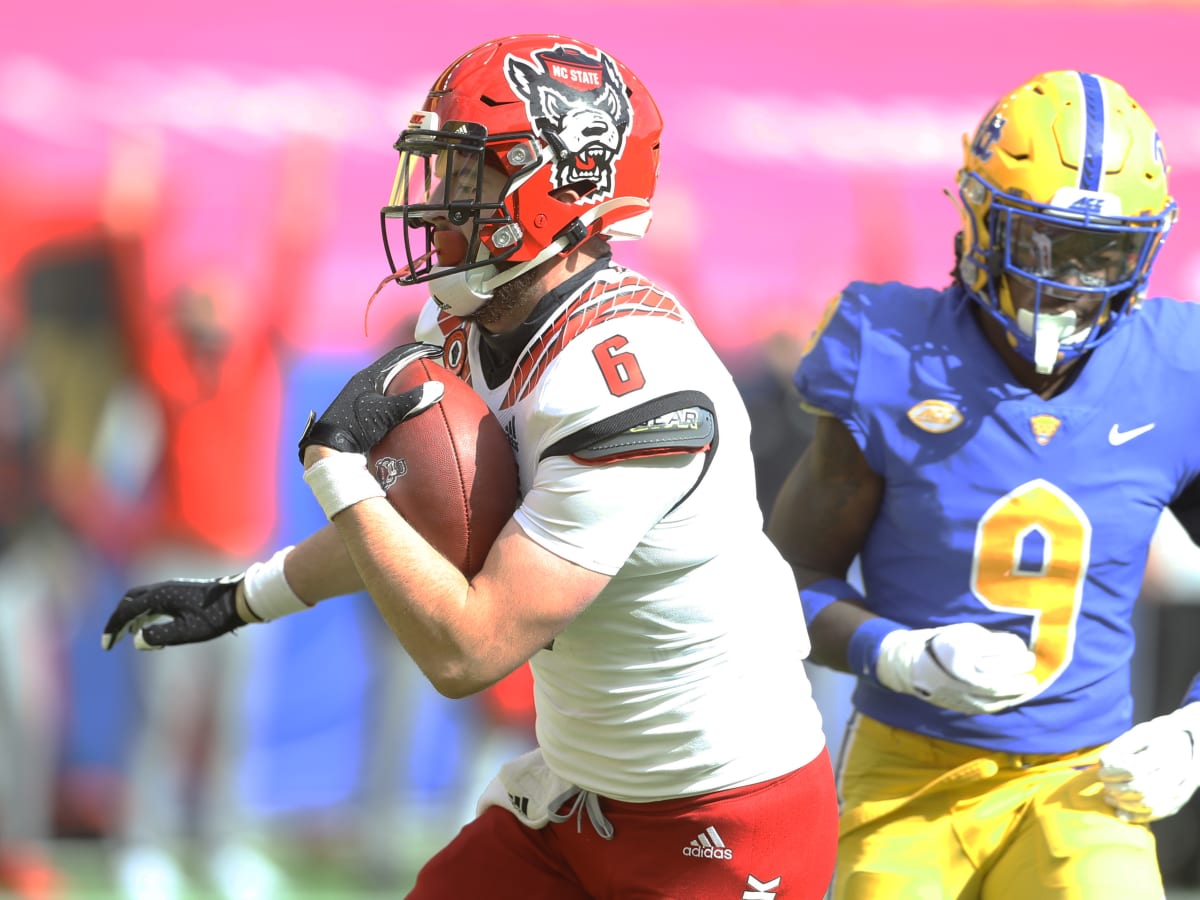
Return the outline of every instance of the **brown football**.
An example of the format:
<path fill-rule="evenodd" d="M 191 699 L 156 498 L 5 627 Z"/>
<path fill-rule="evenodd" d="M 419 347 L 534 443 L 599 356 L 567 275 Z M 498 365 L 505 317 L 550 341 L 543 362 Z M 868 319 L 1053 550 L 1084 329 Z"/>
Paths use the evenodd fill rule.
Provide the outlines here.
<path fill-rule="evenodd" d="M 483 400 L 467 383 L 431 359 L 419 359 L 403 367 L 386 388 L 389 395 L 401 393 L 429 380 L 441 381 L 446 389 L 440 402 L 390 431 L 368 454 L 369 464 L 395 509 L 428 541 L 469 578 L 478 572 L 497 536 L 517 506 L 519 491 L 515 457 L 503 428 Z"/>

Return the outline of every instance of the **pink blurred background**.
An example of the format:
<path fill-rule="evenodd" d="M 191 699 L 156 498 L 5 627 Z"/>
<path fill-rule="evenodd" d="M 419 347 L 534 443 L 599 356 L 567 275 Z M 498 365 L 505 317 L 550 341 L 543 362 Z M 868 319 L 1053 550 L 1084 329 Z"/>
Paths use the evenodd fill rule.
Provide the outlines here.
<path fill-rule="evenodd" d="M 599 43 L 627 63 L 650 86 L 665 114 L 663 170 L 656 222 L 647 241 L 624 255 L 677 289 L 718 343 L 739 347 L 780 326 L 806 328 L 819 305 L 851 277 L 944 282 L 957 215 L 941 189 L 951 186 L 961 155 L 960 140 L 1001 93 L 1043 69 L 1080 67 L 1119 79 L 1152 113 L 1163 134 L 1182 217 L 1153 284 L 1161 293 L 1193 293 L 1200 134 L 1199 63 L 1194 48 L 1200 13 L 1183 5 L 1126 4 L 608 3 L 242 3 L 167 4 L 118 0 L 104 4 L 23 3 L 8 11 L 0 46 L 0 180 L 6 217 L 95 209 L 120 152 L 150 154 L 133 167 L 157 173 L 161 212 L 152 236 L 152 293 L 198 268 L 216 268 L 253 283 L 263 267 L 264 244 L 281 217 L 278 184 L 285 157 L 311 168 L 311 195 L 297 203 L 315 231 L 310 278 L 293 302 L 303 312 L 288 328 L 296 345 L 361 343 L 364 301 L 386 270 L 376 219 L 395 166 L 390 144 L 440 68 L 460 50 L 506 32 L 557 31 Z M 417 307 L 421 298 L 394 293 L 378 303 L 379 329 Z"/>
<path fill-rule="evenodd" d="M 111 340 L 166 413 L 158 439 L 128 425 L 102 459 L 91 432 L 36 437 L 53 451 L 0 485 L 0 513 L 22 501 L 52 510 L 72 549 L 62 559 L 87 563 L 52 606 L 31 603 L 18 626 L 0 620 L 0 661 L 28 653 L 31 690 L 15 689 L 31 726 L 0 724 L 38 736 L 23 752 L 50 762 L 50 833 L 121 837 L 127 787 L 145 772 L 129 772 L 130 744 L 146 720 L 140 656 L 127 647 L 102 655 L 97 636 L 110 608 L 166 542 L 185 543 L 233 569 L 323 524 L 298 474 L 293 447 L 304 413 L 327 402 L 349 373 L 397 336 L 425 299 L 421 290 L 390 287 L 376 299 L 364 337 L 366 301 L 388 270 L 377 221 L 397 164 L 391 145 L 437 74 L 461 51 L 503 33 L 554 32 L 594 42 L 625 62 L 653 92 L 666 120 L 655 221 L 647 240 L 616 246 L 618 258 L 674 289 L 730 364 L 753 373 L 773 353 L 787 365 L 827 300 L 852 278 L 945 285 L 959 216 L 950 197 L 963 139 L 1002 94 L 1041 71 L 1071 67 L 1114 77 L 1145 105 L 1161 131 L 1181 216 L 1151 281 L 1151 292 L 1190 298 L 1200 290 L 1200 9 L 1188 3 L 775 3 L 726 0 L 615 2 L 234 2 L 172 3 L 120 0 L 89 4 L 51 1 L 8 4 L 0 31 L 0 353 L 31 345 L 24 279 L 42 248 L 99 241 L 112 248 L 124 337 Z M 421 826 L 438 838 L 462 816 L 485 763 L 528 738 L 527 710 L 455 705 L 436 696 L 380 635 L 369 602 L 359 598 L 239 634 L 239 645 L 253 647 L 243 689 L 226 712 L 238 733 L 233 775 L 250 820 L 303 812 L 351 806 L 364 812 L 363 833 L 384 833 L 422 804 L 453 808 Z M 110 401 L 118 376 L 94 376 L 82 368 L 47 391 L 68 407 Z M 6 883 L 5 790 L 0 782 L 0 894 Z M 384 790 L 403 799 L 397 814 L 362 797 Z M 830 701 L 826 731 L 840 731 L 845 707 Z M 182 287 L 205 302 L 180 305 Z M 389 709 L 405 721 L 381 727 Z M 373 779 L 391 765 L 388 786 Z"/>

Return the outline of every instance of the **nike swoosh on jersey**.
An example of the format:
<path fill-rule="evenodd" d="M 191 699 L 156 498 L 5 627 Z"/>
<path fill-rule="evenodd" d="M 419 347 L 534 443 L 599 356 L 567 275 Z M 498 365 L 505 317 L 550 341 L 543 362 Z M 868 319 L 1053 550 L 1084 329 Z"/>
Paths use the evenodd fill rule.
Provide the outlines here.
<path fill-rule="evenodd" d="M 1126 431 L 1121 431 L 1117 424 L 1113 425 L 1108 435 L 1108 439 L 1111 445 L 1118 446 L 1128 442 L 1139 436 L 1148 432 L 1154 428 L 1156 423 L 1152 423 Z"/>

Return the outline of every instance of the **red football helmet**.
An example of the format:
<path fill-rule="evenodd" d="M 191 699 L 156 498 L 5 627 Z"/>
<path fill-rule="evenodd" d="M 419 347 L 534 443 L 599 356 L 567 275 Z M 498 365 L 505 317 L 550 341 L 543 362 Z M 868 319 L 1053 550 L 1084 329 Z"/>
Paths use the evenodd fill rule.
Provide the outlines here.
<path fill-rule="evenodd" d="M 589 43 L 557 35 L 516 35 L 491 41 L 463 54 L 438 77 L 425 101 L 395 145 L 401 156 L 389 204 L 380 211 L 385 249 L 399 284 L 427 283 L 440 306 L 457 315 L 471 315 L 490 298 L 494 288 L 598 233 L 618 240 L 643 237 L 651 219 L 650 203 L 657 181 L 662 120 L 653 99 L 635 75 L 620 62 Z M 400 224 L 402 235 L 389 236 L 389 224 Z M 446 239 L 454 228 L 466 241 Z"/>

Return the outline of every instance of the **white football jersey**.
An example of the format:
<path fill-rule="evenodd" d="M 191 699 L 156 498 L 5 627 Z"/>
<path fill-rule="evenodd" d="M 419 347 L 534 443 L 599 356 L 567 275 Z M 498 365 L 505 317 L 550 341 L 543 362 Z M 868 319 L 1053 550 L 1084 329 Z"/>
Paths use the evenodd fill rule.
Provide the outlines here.
<path fill-rule="evenodd" d="M 581 566 L 613 577 L 595 601 L 533 659 L 538 741 L 554 773 L 600 795 L 631 801 L 650 801 L 728 789 L 777 777 L 812 761 L 825 744 L 804 666 L 810 643 L 791 570 L 763 533 L 749 444 L 749 419 L 730 374 L 674 297 L 627 269 L 603 259 L 545 298 L 526 327 L 495 337 L 428 304 L 421 317 L 416 337 L 444 346 L 443 363 L 473 384 L 505 427 L 518 459 L 522 500 L 514 518 L 532 540 Z"/>

